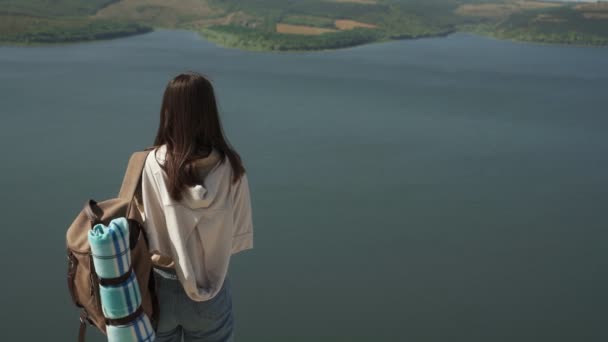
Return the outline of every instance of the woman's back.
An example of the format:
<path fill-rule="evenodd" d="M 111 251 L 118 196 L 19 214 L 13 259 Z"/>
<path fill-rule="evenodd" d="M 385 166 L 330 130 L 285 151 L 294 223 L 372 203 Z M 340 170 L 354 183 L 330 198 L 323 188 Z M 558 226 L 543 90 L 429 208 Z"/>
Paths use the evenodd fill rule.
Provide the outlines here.
<path fill-rule="evenodd" d="M 167 190 L 167 176 L 161 167 L 164 163 L 166 156 L 166 146 L 162 145 L 149 153 L 142 175 L 142 196 L 144 227 L 149 238 L 150 249 L 153 254 L 153 261 L 157 266 L 174 268 L 181 283 L 191 299 L 198 301 L 211 299 L 220 289 L 228 268 L 230 256 L 245 249 L 253 248 L 253 230 L 248 183 L 245 173 L 235 185 L 231 183 L 232 171 L 229 160 L 225 158 L 222 164 L 218 151 L 214 150 L 210 155 L 195 162 L 197 171 L 202 183 L 186 187 L 183 192 L 183 198 L 178 201 L 172 199 Z"/>

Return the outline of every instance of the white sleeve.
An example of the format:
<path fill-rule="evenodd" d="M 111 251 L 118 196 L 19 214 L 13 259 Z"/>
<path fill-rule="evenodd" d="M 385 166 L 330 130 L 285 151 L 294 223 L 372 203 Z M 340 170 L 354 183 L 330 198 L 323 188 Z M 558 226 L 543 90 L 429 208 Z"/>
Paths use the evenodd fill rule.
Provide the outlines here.
<path fill-rule="evenodd" d="M 234 227 L 232 249 L 231 254 L 235 254 L 244 250 L 253 248 L 253 234 L 252 211 L 249 187 L 247 176 L 244 173 L 235 185 L 233 196 L 233 219 Z"/>
<path fill-rule="evenodd" d="M 158 184 L 154 176 L 149 168 L 145 167 L 144 168 L 141 179 L 142 200 L 144 216 L 143 221 L 143 225 L 148 237 L 150 245 L 149 247 L 151 251 L 157 248 L 158 244 L 158 236 L 157 231 L 166 224 L 165 216 L 159 190 Z"/>

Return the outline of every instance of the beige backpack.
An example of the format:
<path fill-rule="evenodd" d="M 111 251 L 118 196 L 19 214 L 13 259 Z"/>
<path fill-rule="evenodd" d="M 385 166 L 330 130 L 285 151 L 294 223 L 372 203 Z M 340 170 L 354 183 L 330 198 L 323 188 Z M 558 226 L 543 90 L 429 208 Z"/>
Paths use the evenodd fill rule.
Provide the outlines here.
<path fill-rule="evenodd" d="M 106 336 L 106 324 L 121 325 L 126 324 L 138 317 L 143 311 L 147 314 L 156 330 L 158 322 L 158 306 L 157 289 L 154 279 L 147 238 L 142 226 L 141 214 L 133 204 L 135 195 L 140 199 L 141 191 L 140 180 L 146 158 L 153 147 L 149 147 L 144 150 L 133 153 L 130 158 L 118 197 L 99 202 L 91 199 L 86 202 L 82 210 L 67 230 L 66 241 L 68 262 L 67 281 L 70 294 L 74 304 L 80 309 L 80 326 L 78 340 L 84 341 L 87 322 L 98 329 Z M 103 315 L 99 293 L 99 281 L 95 272 L 88 239 L 88 232 L 97 223 L 109 224 L 111 220 L 118 217 L 127 217 L 130 229 L 130 244 L 131 262 L 138 281 L 142 297 L 142 305 L 134 314 L 120 319 L 107 319 Z"/>

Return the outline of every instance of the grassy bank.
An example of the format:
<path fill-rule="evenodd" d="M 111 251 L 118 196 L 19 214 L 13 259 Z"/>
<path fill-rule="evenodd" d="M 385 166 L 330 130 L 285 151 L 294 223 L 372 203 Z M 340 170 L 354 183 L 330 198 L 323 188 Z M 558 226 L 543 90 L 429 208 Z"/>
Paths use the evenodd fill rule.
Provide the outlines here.
<path fill-rule="evenodd" d="M 202 36 L 211 41 L 224 46 L 259 51 L 295 51 L 335 49 L 359 45 L 380 40 L 379 33 L 371 30 L 361 29 L 356 29 L 348 31 L 327 33 L 319 35 L 307 36 L 277 33 L 245 28 L 238 26 L 223 25 L 221 26 L 214 26 L 204 29 L 200 32 Z"/>

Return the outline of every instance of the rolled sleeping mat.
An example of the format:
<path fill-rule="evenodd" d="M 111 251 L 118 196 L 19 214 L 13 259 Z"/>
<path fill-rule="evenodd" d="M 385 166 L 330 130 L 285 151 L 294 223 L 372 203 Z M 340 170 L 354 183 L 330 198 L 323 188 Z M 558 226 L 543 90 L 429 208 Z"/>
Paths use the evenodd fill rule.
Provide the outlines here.
<path fill-rule="evenodd" d="M 153 341 L 156 336 L 150 321 L 141 308 L 141 295 L 136 276 L 131 266 L 129 239 L 129 228 L 127 219 L 123 217 L 112 219 L 108 226 L 97 224 L 89 231 L 88 237 L 96 273 L 99 279 L 102 310 L 106 319 L 120 319 L 132 315 L 138 310 L 142 313 L 126 324 L 109 324 L 106 327 L 109 342 Z"/>
<path fill-rule="evenodd" d="M 95 225 L 89 232 L 88 237 L 96 273 L 101 278 L 116 278 L 121 276 L 128 272 L 131 264 L 128 221 L 123 217 L 113 219 L 107 227 L 101 223 Z"/>

